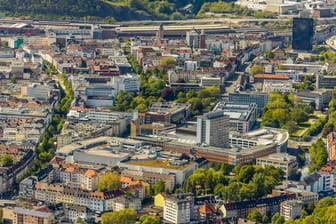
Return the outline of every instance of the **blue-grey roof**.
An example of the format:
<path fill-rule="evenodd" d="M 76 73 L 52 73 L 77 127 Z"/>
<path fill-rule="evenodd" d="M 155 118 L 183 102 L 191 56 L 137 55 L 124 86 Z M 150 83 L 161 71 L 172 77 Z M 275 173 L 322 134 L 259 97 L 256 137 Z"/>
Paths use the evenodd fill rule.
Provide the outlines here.
<path fill-rule="evenodd" d="M 15 207 L 14 209 L 14 213 L 16 213 L 26 215 L 38 217 L 44 218 L 48 218 L 52 213 L 48 212 L 43 212 L 31 210 L 18 207 Z"/>

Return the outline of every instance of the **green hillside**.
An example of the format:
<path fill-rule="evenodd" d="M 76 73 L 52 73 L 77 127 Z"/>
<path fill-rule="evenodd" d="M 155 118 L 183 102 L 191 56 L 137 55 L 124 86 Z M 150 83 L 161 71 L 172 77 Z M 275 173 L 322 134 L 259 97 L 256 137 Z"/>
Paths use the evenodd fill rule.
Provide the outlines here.
<path fill-rule="evenodd" d="M 76 19 L 86 17 L 90 19 L 111 19 L 113 18 L 118 21 L 133 20 L 160 19 L 183 19 L 187 17 L 192 17 L 197 14 L 204 2 L 218 2 L 214 0 L 0 0 L 0 8 L 3 13 L 8 16 L 13 16 L 17 17 L 24 16 L 28 18 L 34 18 L 51 19 L 55 18 L 60 19 Z M 191 3 L 193 7 L 189 7 L 185 10 L 182 8 Z"/>
<path fill-rule="evenodd" d="M 131 20 L 135 18 L 144 19 L 149 19 L 150 17 L 143 13 L 137 12 L 133 10 L 126 6 L 122 6 L 114 5 L 108 3 L 100 0 L 0 0 L 0 9 L 5 15 L 18 17 L 23 16 L 30 18 L 53 19 L 55 18 L 60 19 L 76 19 L 80 18 L 87 17 L 92 19 L 113 18 L 118 21 L 125 20 Z"/>

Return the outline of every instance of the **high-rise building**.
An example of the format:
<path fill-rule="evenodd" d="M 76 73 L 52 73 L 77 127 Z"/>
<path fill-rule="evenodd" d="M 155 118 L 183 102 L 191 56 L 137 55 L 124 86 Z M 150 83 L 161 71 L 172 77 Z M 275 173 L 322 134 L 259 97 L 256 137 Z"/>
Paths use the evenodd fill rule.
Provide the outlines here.
<path fill-rule="evenodd" d="M 308 51 L 312 50 L 313 34 L 314 36 L 313 19 L 311 18 L 295 18 L 293 19 L 292 38 L 292 46 L 294 50 L 303 50 Z"/>
<path fill-rule="evenodd" d="M 225 148 L 225 147 L 229 147 L 229 117 L 228 115 L 224 115 L 223 111 L 217 111 L 215 112 L 210 112 L 198 117 L 197 120 L 197 142 L 202 144 L 206 144 L 210 146 Z"/>
<path fill-rule="evenodd" d="M 164 33 L 163 24 L 161 23 L 159 27 L 159 29 L 156 34 L 156 38 L 159 40 L 160 40 L 164 38 Z"/>
<path fill-rule="evenodd" d="M 198 31 L 194 29 L 190 31 L 187 31 L 186 34 L 186 41 L 188 46 L 195 48 L 200 48 L 200 35 Z"/>
<path fill-rule="evenodd" d="M 182 194 L 172 195 L 165 198 L 164 203 L 164 210 L 163 212 L 164 220 L 170 222 L 170 223 L 185 224 L 190 223 L 190 222 L 194 217 L 194 199 L 192 194 L 188 193 L 184 194 Z"/>

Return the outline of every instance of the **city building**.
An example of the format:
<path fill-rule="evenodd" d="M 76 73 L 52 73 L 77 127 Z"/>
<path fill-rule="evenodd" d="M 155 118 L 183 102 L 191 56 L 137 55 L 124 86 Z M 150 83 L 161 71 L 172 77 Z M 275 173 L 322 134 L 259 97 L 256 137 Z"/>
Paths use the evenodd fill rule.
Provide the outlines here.
<path fill-rule="evenodd" d="M 236 131 L 240 133 L 245 133 L 251 130 L 253 127 L 255 123 L 257 114 L 257 106 L 255 103 L 247 104 L 236 104 L 221 102 L 219 102 L 212 111 L 223 111 L 224 115 L 228 115 L 229 117 L 230 130 L 232 131 Z"/>
<path fill-rule="evenodd" d="M 320 89 L 317 91 L 313 91 L 301 90 L 296 92 L 296 96 L 298 96 L 302 101 L 303 102 L 308 104 L 315 105 L 315 108 L 313 109 L 320 110 L 324 108 L 329 106 L 328 105 L 328 104 L 331 99 L 331 89 Z"/>
<path fill-rule="evenodd" d="M 114 76 L 112 79 L 112 84 L 118 94 L 121 91 L 128 92 L 132 92 L 139 93 L 140 89 L 140 76 L 135 74 L 134 75 L 130 74 L 125 74 L 127 75 Z"/>
<path fill-rule="evenodd" d="M 229 103 L 236 104 L 249 104 L 253 103 L 257 104 L 257 112 L 259 116 L 263 111 L 264 106 L 270 101 L 270 97 L 268 93 L 258 92 L 241 92 L 237 93 L 229 93 Z"/>
<path fill-rule="evenodd" d="M 163 216 L 164 220 L 173 223 L 180 224 L 184 224 L 191 223 L 189 222 L 193 219 L 194 213 L 193 211 L 194 207 L 194 198 L 193 194 L 178 194 L 176 195 L 170 195 L 165 198 L 164 203 Z"/>
<path fill-rule="evenodd" d="M 14 208 L 14 213 L 13 224 L 30 224 L 34 223 L 43 224 L 54 224 L 54 220 L 55 218 L 52 212 L 47 212 L 32 210 L 17 207 Z"/>
<path fill-rule="evenodd" d="M 332 132 L 327 135 L 327 143 L 328 159 L 330 161 L 336 161 L 336 133 L 334 132 Z"/>
<path fill-rule="evenodd" d="M 293 86 L 293 81 L 291 80 L 264 80 L 263 85 L 263 92 L 271 93 L 272 92 L 277 92 L 285 94 L 294 93 L 296 92 L 296 90 Z"/>
<path fill-rule="evenodd" d="M 333 174 L 329 173 L 314 171 L 316 172 L 314 172 L 308 176 L 304 177 L 302 181 L 299 182 L 297 186 L 298 186 L 299 189 L 305 190 L 317 193 L 328 192 L 329 192 L 333 190 L 333 183 L 334 177 L 333 179 Z"/>
<path fill-rule="evenodd" d="M 219 209 L 223 215 L 224 220 L 229 220 L 233 218 L 240 218 L 244 219 L 248 217 L 249 212 L 255 209 L 256 209 L 263 215 L 267 213 L 274 215 L 276 213 L 280 211 L 280 203 L 284 201 L 291 200 L 295 199 L 295 194 L 291 193 L 281 195 L 263 198 L 255 200 L 228 203 L 224 203 Z"/>
<path fill-rule="evenodd" d="M 302 208 L 302 201 L 296 200 L 287 200 L 289 201 L 285 201 L 281 202 L 280 207 L 280 215 L 284 217 L 286 219 L 284 220 L 295 219 L 301 216 Z"/>
<path fill-rule="evenodd" d="M 336 76 L 331 75 L 327 75 L 319 74 L 316 77 L 316 88 L 319 89 L 323 88 L 327 89 L 331 89 L 332 90 L 336 84 Z"/>
<path fill-rule="evenodd" d="M 293 18 L 292 37 L 292 45 L 294 50 L 299 50 L 308 51 L 312 50 L 313 40 L 314 30 L 313 19 L 311 18 Z"/>
<path fill-rule="evenodd" d="M 224 148 L 229 146 L 229 116 L 224 114 L 222 111 L 214 111 L 216 112 L 211 112 L 204 114 L 201 116 L 197 117 L 197 143 L 204 144 L 211 146 L 217 147 Z"/>
<path fill-rule="evenodd" d="M 256 165 L 263 167 L 269 166 L 273 166 L 277 168 L 279 168 L 284 171 L 284 175 L 285 179 L 289 179 L 295 175 L 297 173 L 298 169 L 298 164 L 295 156 L 292 156 L 285 153 L 274 153 L 276 154 L 271 154 L 267 156 L 263 157 L 256 158 Z"/>
<path fill-rule="evenodd" d="M 180 123 L 186 120 L 190 117 L 191 111 L 191 105 L 186 103 L 161 102 L 153 102 L 150 106 L 149 111 L 145 113 L 141 114 L 139 114 L 139 119 L 142 121 L 139 123 L 146 124 L 150 124 L 159 122 L 162 123 Z"/>
<path fill-rule="evenodd" d="M 200 33 L 194 29 L 190 31 L 187 31 L 186 34 L 186 38 L 187 46 L 189 46 L 195 48 L 200 48 L 201 43 L 199 42 L 201 42 Z"/>

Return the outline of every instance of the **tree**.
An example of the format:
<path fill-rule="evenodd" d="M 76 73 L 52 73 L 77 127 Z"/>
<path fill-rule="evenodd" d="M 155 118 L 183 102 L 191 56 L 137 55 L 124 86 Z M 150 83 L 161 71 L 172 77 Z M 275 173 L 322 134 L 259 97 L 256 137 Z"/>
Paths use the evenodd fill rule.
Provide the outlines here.
<path fill-rule="evenodd" d="M 118 174 L 114 172 L 106 172 L 104 176 L 99 180 L 98 189 L 100 191 L 104 192 L 108 191 L 115 190 L 119 189 L 121 186 L 120 178 L 119 174 Z"/>
<path fill-rule="evenodd" d="M 252 210 L 250 213 L 249 213 L 247 217 L 249 221 L 250 220 L 256 222 L 260 222 L 262 217 L 260 213 L 257 209 Z"/>
<path fill-rule="evenodd" d="M 16 84 L 17 82 L 17 78 L 14 76 L 13 75 L 10 79 L 10 83 Z"/>
<path fill-rule="evenodd" d="M 262 221 L 261 219 L 262 223 L 269 223 L 269 218 L 266 214 L 262 216 Z"/>
<path fill-rule="evenodd" d="M 76 220 L 76 224 L 86 224 L 88 223 L 81 218 L 79 216 Z"/>
<path fill-rule="evenodd" d="M 5 153 L 1 155 L 1 162 L 3 167 L 8 167 L 13 165 L 13 160 L 11 156 L 6 153 Z"/>
<path fill-rule="evenodd" d="M 275 213 L 272 218 L 272 224 L 284 224 L 285 222 L 285 221 L 284 217 L 279 214 L 281 213 Z"/>
<path fill-rule="evenodd" d="M 253 76 L 257 74 L 264 73 L 264 67 L 263 67 L 259 65 L 253 65 L 250 69 L 249 71 L 252 76 L 253 74 Z"/>
<path fill-rule="evenodd" d="M 175 67 L 176 65 L 176 60 L 172 57 L 163 57 L 160 61 L 160 65 L 164 67 Z"/>
<path fill-rule="evenodd" d="M 165 183 L 161 180 L 155 184 L 153 184 L 153 187 L 152 185 L 154 195 L 156 195 L 160 193 L 165 191 Z"/>
<path fill-rule="evenodd" d="M 140 224 L 160 224 L 160 218 L 155 216 L 145 215 L 144 215 L 140 217 Z"/>
<path fill-rule="evenodd" d="M 102 224 L 134 224 L 136 221 L 136 211 L 133 209 L 123 209 L 123 210 L 112 212 L 108 212 L 103 214 L 102 217 Z"/>

